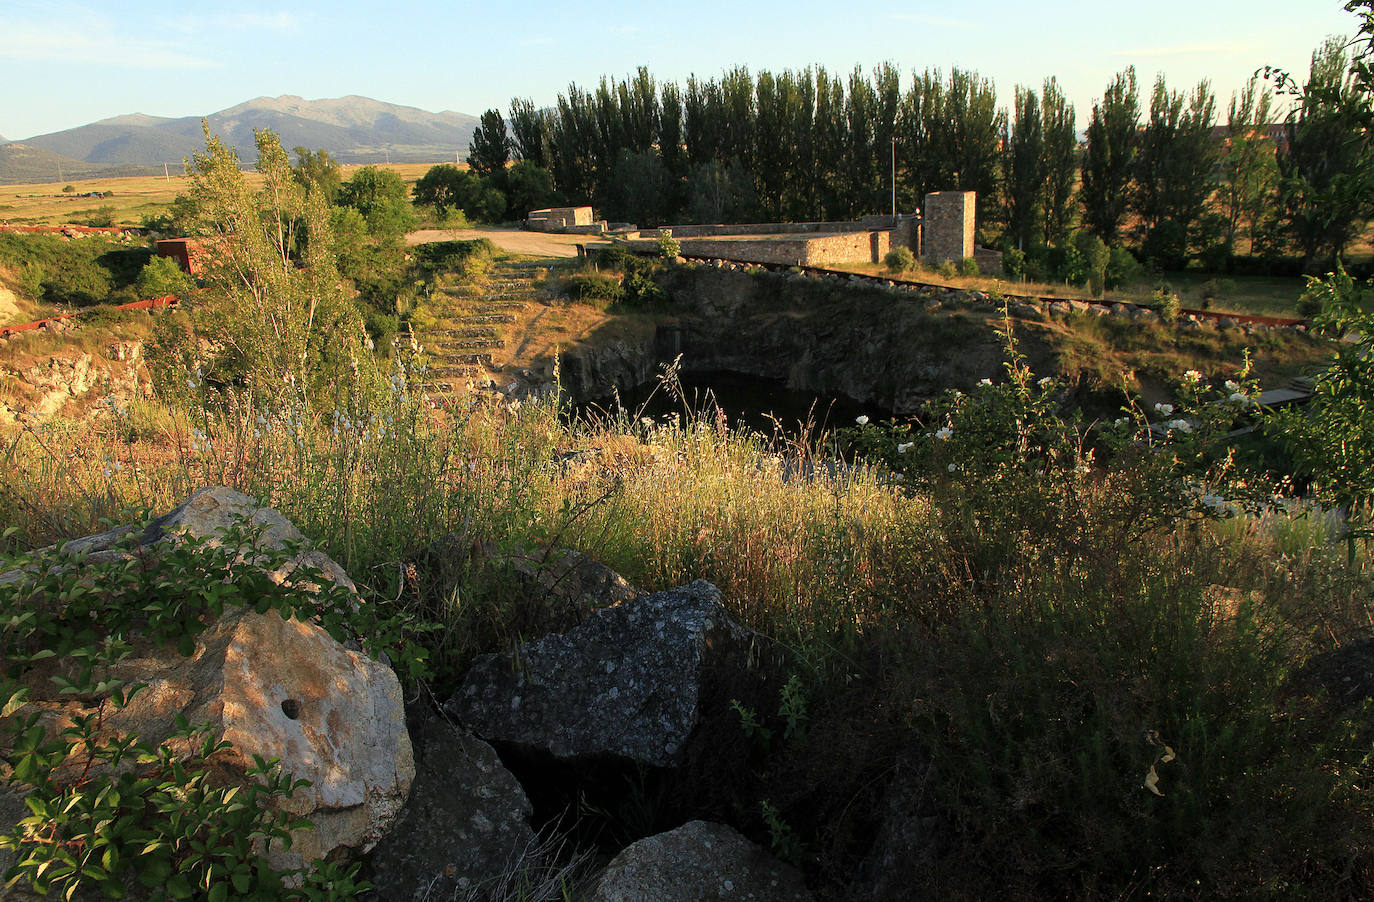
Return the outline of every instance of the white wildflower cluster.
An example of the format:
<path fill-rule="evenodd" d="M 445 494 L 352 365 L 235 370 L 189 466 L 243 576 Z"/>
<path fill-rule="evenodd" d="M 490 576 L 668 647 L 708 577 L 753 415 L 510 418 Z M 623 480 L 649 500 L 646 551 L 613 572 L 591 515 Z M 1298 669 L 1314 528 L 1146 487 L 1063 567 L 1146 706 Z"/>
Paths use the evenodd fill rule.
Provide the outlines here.
<path fill-rule="evenodd" d="M 1049 386 L 1053 383 L 1053 379 L 1047 376 L 1039 379 L 1037 384 L 1043 388 Z"/>
<path fill-rule="evenodd" d="M 1172 415 L 1175 409 L 1173 405 L 1163 402 L 1154 404 L 1154 408 L 1156 412 L 1163 416 L 1168 416 Z"/>
<path fill-rule="evenodd" d="M 1224 497 L 1214 494 L 1203 494 L 1200 500 L 1204 507 L 1209 509 L 1215 513 L 1222 516 L 1227 516 L 1235 514 L 1237 510 L 1236 506 L 1227 501 Z"/>
<path fill-rule="evenodd" d="M 1203 378 L 1202 374 L 1196 370 L 1188 370 L 1183 374 L 1183 379 L 1186 383 L 1193 384 L 1197 384 L 1201 382 Z"/>
<path fill-rule="evenodd" d="M 943 427 L 934 433 L 934 437 L 939 440 L 946 441 L 950 439 L 955 431 L 950 427 Z"/>
<path fill-rule="evenodd" d="M 1166 422 L 1166 428 L 1172 431 L 1176 430 L 1188 434 L 1192 432 L 1192 425 L 1186 419 L 1176 419 Z"/>
<path fill-rule="evenodd" d="M 864 426 L 868 424 L 870 420 L 867 415 L 861 415 L 855 418 L 855 422 L 860 426 Z"/>
<path fill-rule="evenodd" d="M 978 385 L 981 387 L 988 387 L 992 386 L 993 382 L 990 378 L 984 378 L 979 381 Z"/>
<path fill-rule="evenodd" d="M 904 443 L 899 443 L 896 449 L 898 454 L 905 454 L 914 446 L 915 442 L 906 442 Z"/>
<path fill-rule="evenodd" d="M 1115 428 L 1120 428 L 1132 422 L 1131 417 L 1124 416 L 1115 419 L 1113 424 Z"/>

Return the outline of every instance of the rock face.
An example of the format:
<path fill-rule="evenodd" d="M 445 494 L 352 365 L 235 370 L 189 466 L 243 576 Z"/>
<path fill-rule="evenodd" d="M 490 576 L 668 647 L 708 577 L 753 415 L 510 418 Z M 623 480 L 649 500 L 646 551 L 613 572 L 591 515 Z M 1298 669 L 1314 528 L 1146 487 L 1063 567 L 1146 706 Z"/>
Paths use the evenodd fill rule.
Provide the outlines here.
<path fill-rule="evenodd" d="M 256 755 L 280 758 L 283 770 L 312 784 L 297 791 L 284 807 L 315 822 L 315 829 L 300 832 L 291 851 L 274 855 L 276 865 L 292 868 L 335 852 L 371 849 L 394 820 L 409 792 L 415 770 L 399 682 L 390 668 L 338 643 L 321 626 L 234 608 L 204 628 L 189 658 L 134 637 L 136 653 L 113 668 L 112 676 L 147 685 L 125 708 L 106 717 L 106 728 L 156 745 L 173 732 L 176 717 L 183 714 L 191 724 L 208 723 L 215 734 L 233 744 L 220 762 L 225 779 L 240 780 Z M 134 542 L 149 547 L 182 535 L 218 541 L 236 517 L 265 530 L 260 544 L 279 548 L 301 535 L 279 512 L 261 507 L 245 495 L 222 488 L 199 490 L 184 504 L 135 535 Z M 128 554 L 116 544 L 137 530 L 130 525 L 68 544 L 70 550 L 86 551 L 93 558 Z M 273 574 L 287 583 L 300 564 L 313 564 L 350 589 L 353 585 L 339 565 L 317 551 L 298 555 Z"/>
<path fill-rule="evenodd" d="M 802 902 L 812 899 L 799 873 L 770 855 L 727 826 L 694 820 L 673 831 L 646 838 L 628 846 L 610 863 L 590 897 L 595 902 L 713 902 Z"/>
<path fill-rule="evenodd" d="M 10 362 L 0 366 L 0 373 L 12 379 L 19 391 L 14 398 L 0 403 L 0 423 L 13 422 L 22 412 L 44 420 L 60 410 L 69 402 L 98 389 L 102 397 L 120 405 L 147 394 L 149 382 L 142 364 L 142 343 L 125 341 L 110 346 L 103 357 L 84 352 L 68 350 L 38 359 L 23 357 L 26 362 Z"/>
<path fill-rule="evenodd" d="M 513 654 L 489 654 L 478 659 L 446 707 L 481 737 L 547 753 L 560 760 L 606 756 L 662 767 L 677 765 L 700 718 L 710 684 L 729 680 L 743 671 L 756 636 L 727 618 L 718 589 L 703 580 L 678 589 L 648 595 L 598 611 L 573 630 L 529 643 Z"/>
<path fill-rule="evenodd" d="M 375 898 L 387 902 L 411 902 L 422 899 L 447 898 L 495 875 L 509 871 L 537 842 L 528 821 L 533 809 L 520 783 L 501 763 L 492 747 L 439 717 L 431 717 L 416 737 L 417 773 L 411 795 L 391 831 L 375 849 L 370 859 Z"/>

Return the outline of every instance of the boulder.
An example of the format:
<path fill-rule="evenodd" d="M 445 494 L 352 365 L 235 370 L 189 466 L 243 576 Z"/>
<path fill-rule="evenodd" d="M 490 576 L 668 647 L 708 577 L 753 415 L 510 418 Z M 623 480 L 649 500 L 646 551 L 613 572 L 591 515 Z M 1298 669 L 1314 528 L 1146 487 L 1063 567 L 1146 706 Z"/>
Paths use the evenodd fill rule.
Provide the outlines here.
<path fill-rule="evenodd" d="M 305 542 L 304 537 L 288 519 L 274 509 L 262 506 L 249 496 L 223 486 L 200 488 L 186 502 L 142 528 L 131 525 L 121 526 L 106 532 L 68 542 L 64 547 L 67 552 L 91 555 L 120 554 L 119 544 L 136 531 L 136 545 L 151 546 L 170 538 L 187 537 L 203 540 L 213 546 L 221 544 L 232 527 L 254 531 L 257 548 L 278 552 Z M 321 571 L 335 583 L 356 594 L 356 586 L 341 566 L 320 551 L 302 550 L 272 572 L 273 580 L 279 583 L 287 582 L 298 568 L 311 568 Z"/>
<path fill-rule="evenodd" d="M 393 821 L 409 793 L 414 767 L 399 681 L 390 668 L 338 643 L 323 627 L 268 613 L 232 608 L 202 629 L 188 658 L 135 635 L 130 638 L 136 651 L 111 669 L 111 678 L 147 686 L 124 708 L 105 715 L 104 728 L 116 734 L 136 736 L 154 746 L 172 734 L 178 715 L 193 724 L 208 724 L 215 737 L 232 743 L 232 748 L 216 755 L 216 775 L 230 782 L 242 781 L 255 756 L 280 759 L 283 771 L 311 782 L 283 804 L 288 811 L 312 820 L 315 828 L 296 835 L 290 852 L 274 851 L 274 864 L 292 868 L 327 855 L 371 849 Z M 186 535 L 217 543 L 237 517 L 264 530 L 258 547 L 301 541 L 301 534 L 279 512 L 258 505 L 246 496 L 221 487 L 197 491 L 187 502 L 146 527 L 125 526 L 67 544 L 67 550 L 85 552 L 89 559 L 116 559 L 130 553 L 120 540 L 148 547 Z M 81 703 L 55 693 L 40 667 L 28 681 L 35 701 L 47 708 L 46 723 L 54 731 L 82 712 Z M 340 566 L 319 552 L 300 553 L 272 574 L 287 585 L 298 566 L 310 563 L 350 590 L 354 585 Z M 7 583 L 23 575 L 15 571 L 0 576 Z"/>
<path fill-rule="evenodd" d="M 759 637 L 728 619 L 717 587 L 699 580 L 682 588 L 646 595 L 594 612 L 577 628 L 526 644 L 515 652 L 480 656 L 446 707 L 481 737 L 548 754 L 560 760 L 608 756 L 651 766 L 670 767 L 680 763 L 707 699 L 716 697 L 720 686 L 740 685 Z"/>
<path fill-rule="evenodd" d="M 608 865 L 589 898 L 594 902 L 724 902 L 804 902 L 813 898 L 796 869 L 784 864 L 728 826 L 694 820 L 672 831 L 643 839 L 628 846 Z"/>
<path fill-rule="evenodd" d="M 277 865 L 291 868 L 342 850 L 367 851 L 376 844 L 396 817 L 409 793 L 414 767 L 399 681 L 389 667 L 340 645 L 322 627 L 269 613 L 234 610 L 221 617 L 198 637 L 193 655 L 184 659 L 171 649 L 153 649 L 114 668 L 122 679 L 148 685 L 127 707 L 106 718 L 109 728 L 157 745 L 172 732 L 177 715 L 184 715 L 190 723 L 209 723 L 217 736 L 233 744 L 218 761 L 237 777 L 253 764 L 253 755 L 280 759 L 283 771 L 312 784 L 298 790 L 282 807 L 312 821 L 315 828 L 296 834 L 291 852 L 274 852 Z"/>
<path fill-rule="evenodd" d="M 528 822 L 533 809 L 522 787 L 488 744 L 439 717 L 431 717 L 418 732 L 416 744 L 417 768 L 411 795 L 389 834 L 377 845 L 370 858 L 370 877 L 377 899 L 396 902 L 449 897 L 493 876 L 511 871 L 538 842 Z"/>

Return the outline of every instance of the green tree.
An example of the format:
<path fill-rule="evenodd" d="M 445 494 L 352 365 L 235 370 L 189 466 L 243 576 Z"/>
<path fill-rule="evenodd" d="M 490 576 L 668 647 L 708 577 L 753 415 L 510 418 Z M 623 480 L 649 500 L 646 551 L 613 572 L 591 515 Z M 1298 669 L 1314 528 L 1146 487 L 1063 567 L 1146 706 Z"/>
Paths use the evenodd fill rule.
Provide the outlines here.
<path fill-rule="evenodd" d="M 550 125 L 549 118 L 546 112 L 535 107 L 531 99 L 512 98 L 510 112 L 513 150 L 520 159 L 531 162 L 536 166 L 547 169 L 549 165 L 548 148 Z"/>
<path fill-rule="evenodd" d="M 412 191 L 415 203 L 433 207 L 441 218 L 451 210 L 464 209 L 472 205 L 480 180 L 472 171 L 461 169 L 453 164 L 439 164 L 430 168 L 416 183 Z"/>
<path fill-rule="evenodd" d="M 1361 87 L 1359 67 L 1351 65 L 1344 40 L 1332 38 L 1313 54 L 1309 77 L 1296 110 L 1287 123 L 1287 142 L 1278 158 L 1284 225 L 1309 265 L 1324 257 L 1338 257 L 1359 233 L 1371 210 L 1371 195 L 1374 191 L 1374 153 L 1371 149 L 1370 122 L 1371 95 Z"/>
<path fill-rule="evenodd" d="M 398 174 L 391 170 L 375 166 L 366 166 L 356 172 L 340 189 L 339 204 L 357 209 L 367 223 L 369 234 L 376 239 L 386 241 L 397 240 L 414 226 L 414 216 L 405 184 Z"/>
<path fill-rule="evenodd" d="M 688 221 L 700 223 L 716 223 L 747 222 L 753 220 L 757 209 L 752 182 L 740 161 L 732 160 L 724 164 L 714 161 L 699 165 L 693 169 L 688 182 Z"/>
<path fill-rule="evenodd" d="M 180 266 L 176 261 L 168 257 L 153 256 L 145 265 L 134 282 L 133 289 L 139 300 L 175 295 L 182 298 L 195 290 L 195 282 Z"/>
<path fill-rule="evenodd" d="M 297 179 L 302 185 L 320 190 L 326 201 L 332 204 L 336 201 L 343 182 L 340 165 L 324 149 L 313 151 L 301 145 L 293 149 L 297 157 L 297 163 L 293 168 Z"/>
<path fill-rule="evenodd" d="M 507 189 L 505 193 L 508 204 L 508 212 L 522 217 L 530 210 L 548 207 L 557 203 L 559 198 L 554 186 L 551 173 L 529 160 L 521 160 L 510 167 L 507 173 Z"/>
<path fill-rule="evenodd" d="M 1036 92 L 1017 86 L 1015 90 L 1014 112 L 1011 124 L 1004 134 L 1004 193 L 1007 210 L 1006 237 L 1015 248 L 1027 248 L 1043 243 L 1043 212 L 1047 199 L 1046 161 L 1043 118 Z"/>
<path fill-rule="evenodd" d="M 1141 134 L 1133 169 L 1132 210 L 1139 216 L 1144 257 L 1168 269 L 1182 269 L 1190 248 L 1196 244 L 1196 229 L 1213 191 L 1213 173 L 1219 149 L 1212 136 L 1215 118 L 1214 99 L 1207 81 L 1201 82 L 1189 97 L 1168 90 L 1163 75 L 1158 76 L 1152 94 L 1149 120 Z"/>
<path fill-rule="evenodd" d="M 206 290 L 192 293 L 182 304 L 200 341 L 178 347 L 183 361 L 197 364 L 211 381 L 242 384 L 266 401 L 298 386 L 314 396 L 329 393 L 371 374 L 370 357 L 364 350 L 361 318 L 345 295 L 335 263 L 329 209 L 320 194 L 303 190 L 276 135 L 269 130 L 256 132 L 257 170 L 262 187 L 255 192 L 244 177 L 237 155 L 203 125 L 207 149 L 193 156 L 188 169 L 195 212 L 194 231 L 212 250 L 203 280 Z M 308 243 L 298 241 L 301 230 L 313 237 Z"/>
<path fill-rule="evenodd" d="M 671 186 L 668 172 L 656 150 L 636 151 L 626 149 L 621 152 L 615 168 L 607 201 L 611 216 L 645 226 L 655 226 L 662 222 L 667 209 Z"/>
<path fill-rule="evenodd" d="M 1043 85 L 1041 95 L 1044 189 L 1042 201 L 1043 225 L 1042 233 L 1047 244 L 1059 245 L 1065 241 L 1073 225 L 1073 211 L 1074 189 L 1078 176 L 1076 119 L 1074 107 L 1068 103 L 1055 78 L 1048 78 Z"/>
<path fill-rule="evenodd" d="M 475 131 L 471 143 L 467 163 L 478 174 L 489 177 L 504 173 L 506 166 L 510 159 L 512 144 L 508 136 L 505 122 L 498 110 L 490 109 L 481 114 L 479 125 Z"/>
<path fill-rule="evenodd" d="M 1117 75 L 1106 91 L 1100 103 L 1096 103 L 1086 132 L 1087 146 L 1082 165 L 1082 184 L 1080 196 L 1083 204 L 1084 224 L 1109 245 L 1116 244 L 1128 207 L 1128 194 L 1138 142 L 1139 106 L 1135 69 L 1131 67 Z"/>
<path fill-rule="evenodd" d="M 1259 222 L 1272 205 L 1277 179 L 1276 146 L 1270 134 L 1272 94 L 1261 86 L 1261 79 L 1251 78 L 1244 90 L 1232 96 L 1228 109 L 1225 148 L 1221 158 L 1219 195 L 1226 223 L 1224 242 L 1228 255 L 1233 255 L 1243 225 L 1249 237 L 1249 251 L 1253 253 Z"/>

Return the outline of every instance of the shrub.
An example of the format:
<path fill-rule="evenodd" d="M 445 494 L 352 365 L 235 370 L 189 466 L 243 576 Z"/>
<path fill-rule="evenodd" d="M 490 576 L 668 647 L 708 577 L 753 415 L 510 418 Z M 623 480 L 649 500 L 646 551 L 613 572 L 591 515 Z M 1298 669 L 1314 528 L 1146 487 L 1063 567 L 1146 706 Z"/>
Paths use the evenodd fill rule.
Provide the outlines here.
<path fill-rule="evenodd" d="M 1143 269 L 1132 253 L 1124 247 L 1117 246 L 1110 248 L 1105 273 L 1105 287 L 1110 291 L 1139 281 L 1143 275 Z"/>
<path fill-rule="evenodd" d="M 607 306 L 623 299 L 624 293 L 619 280 L 613 276 L 597 273 L 577 273 L 567 278 L 562 285 L 561 294 L 571 301 L 582 303 L 594 303 L 598 306 Z"/>
<path fill-rule="evenodd" d="M 1180 298 L 1167 285 L 1156 290 L 1152 296 L 1152 304 L 1164 322 L 1174 322 L 1179 318 L 1182 307 Z"/>
<path fill-rule="evenodd" d="M 75 189 L 74 185 L 68 184 L 61 189 L 62 193 L 74 193 Z"/>
<path fill-rule="evenodd" d="M 83 224 L 93 227 L 113 227 L 115 223 L 115 216 L 118 210 L 112 205 L 104 205 L 91 212 Z"/>
<path fill-rule="evenodd" d="M 183 296 L 194 290 L 194 282 L 190 276 L 182 270 L 176 261 L 169 257 L 153 256 L 140 272 L 133 286 L 134 292 L 140 300 L 172 295 Z"/>
<path fill-rule="evenodd" d="M 903 247 L 898 247 L 889 251 L 884 258 L 884 262 L 889 272 L 900 273 L 911 270 L 915 264 L 914 256 L 910 249 Z"/>
<path fill-rule="evenodd" d="M 971 277 L 978 276 L 980 271 L 975 257 L 965 257 L 958 262 L 957 267 L 957 271 L 960 276 Z"/>
<path fill-rule="evenodd" d="M 941 278 L 948 279 L 953 279 L 958 273 L 958 269 L 952 260 L 946 259 L 939 264 L 936 268 L 936 272 Z"/>
<path fill-rule="evenodd" d="M 1017 248 L 1010 247 L 1003 250 L 1003 271 L 1008 278 L 1017 279 L 1024 277 L 1028 274 L 1027 268 L 1028 262 L 1026 253 Z"/>
<path fill-rule="evenodd" d="M 670 235 L 664 235 L 657 240 L 656 247 L 659 256 L 666 260 L 675 260 L 681 253 L 681 246 L 679 242 Z"/>

